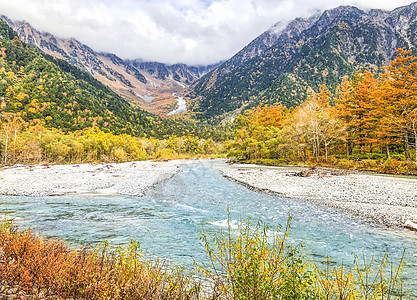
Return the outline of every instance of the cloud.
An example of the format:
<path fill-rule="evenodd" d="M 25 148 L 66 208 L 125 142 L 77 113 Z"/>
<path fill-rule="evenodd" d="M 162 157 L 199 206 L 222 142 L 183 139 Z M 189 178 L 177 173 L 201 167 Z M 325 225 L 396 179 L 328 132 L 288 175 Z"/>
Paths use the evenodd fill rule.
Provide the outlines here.
<path fill-rule="evenodd" d="M 97 51 L 112 52 L 124 58 L 141 58 L 148 61 L 158 61 L 168 63 L 208 64 L 229 58 L 260 34 L 278 21 L 287 22 L 296 17 L 309 16 L 315 9 L 323 10 L 345 4 L 355 5 L 364 8 L 381 8 L 389 10 L 399 6 L 409 4 L 411 0 L 278 0 L 123 0 L 116 1 L 104 0 L 0 0 L 0 13 L 16 20 L 25 20 L 41 31 L 46 31 L 63 38 L 75 38 L 88 45 Z"/>

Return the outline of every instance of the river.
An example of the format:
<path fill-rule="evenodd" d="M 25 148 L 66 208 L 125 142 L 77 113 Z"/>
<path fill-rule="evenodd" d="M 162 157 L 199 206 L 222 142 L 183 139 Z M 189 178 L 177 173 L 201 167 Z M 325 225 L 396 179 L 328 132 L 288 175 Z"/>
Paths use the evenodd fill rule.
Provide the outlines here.
<path fill-rule="evenodd" d="M 186 100 L 182 97 L 177 97 L 177 103 L 178 107 L 174 110 L 168 113 L 167 115 L 170 116 L 181 113 L 185 113 L 187 112 L 186 105 Z M 173 93 L 173 96 L 175 96 L 175 93 Z"/>
<path fill-rule="evenodd" d="M 290 237 L 293 244 L 303 243 L 306 256 L 321 266 L 327 256 L 331 256 L 334 261 L 340 264 L 351 265 L 355 254 L 378 258 L 382 257 L 385 253 L 390 253 L 393 261 L 397 262 L 405 247 L 407 267 L 403 276 L 409 289 L 417 292 L 417 242 L 416 233 L 391 230 L 369 224 L 329 209 L 298 201 L 254 192 L 223 177 L 216 169 L 216 165 L 224 162 L 217 161 L 184 162 L 180 167 L 181 171 L 170 180 L 160 184 L 150 191 L 143 197 L 77 196 L 67 196 L 36 198 L 0 196 L 0 212 L 16 217 L 16 223 L 25 228 L 30 227 L 43 236 L 61 238 L 76 245 L 85 244 L 94 245 L 105 240 L 115 245 L 126 244 L 132 239 L 138 239 L 144 252 L 151 256 L 163 258 L 173 263 L 191 267 L 194 260 L 198 262 L 205 260 L 205 250 L 199 239 L 203 229 L 210 234 L 218 233 L 222 229 L 226 228 L 226 211 L 229 207 L 232 224 L 237 224 L 240 220 L 251 216 L 255 218 L 261 217 L 268 225 L 286 224 L 288 211 L 292 211 L 293 218 Z"/>

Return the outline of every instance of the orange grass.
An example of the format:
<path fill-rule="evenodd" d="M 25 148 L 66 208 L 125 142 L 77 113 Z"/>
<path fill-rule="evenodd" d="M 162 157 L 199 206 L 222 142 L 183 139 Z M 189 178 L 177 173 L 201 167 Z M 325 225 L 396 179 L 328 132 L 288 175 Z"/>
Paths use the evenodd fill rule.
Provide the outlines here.
<path fill-rule="evenodd" d="M 144 262 L 138 243 L 134 242 L 124 249 L 109 250 L 106 244 L 94 249 L 72 250 L 62 242 L 57 240 L 42 240 L 29 230 L 20 232 L 9 222 L 4 222 L 0 229 L 0 281 L 9 285 L 18 286 L 28 294 L 37 296 L 41 295 L 45 297 L 83 299 L 192 299 L 198 297 L 200 283 L 192 281 L 179 270 L 175 271 L 167 271 L 162 263 L 156 262 Z"/>

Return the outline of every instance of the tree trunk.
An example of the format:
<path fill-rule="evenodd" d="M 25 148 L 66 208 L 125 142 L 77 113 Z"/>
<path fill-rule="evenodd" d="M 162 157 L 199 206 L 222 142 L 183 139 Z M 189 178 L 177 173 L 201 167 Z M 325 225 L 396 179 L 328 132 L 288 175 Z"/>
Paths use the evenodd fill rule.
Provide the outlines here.
<path fill-rule="evenodd" d="M 412 121 L 412 125 L 414 137 L 415 151 L 415 162 L 417 168 L 417 134 L 416 121 L 414 118 Z"/>
<path fill-rule="evenodd" d="M 408 132 L 405 131 L 404 134 L 404 140 L 405 154 L 406 160 L 407 162 L 411 162 L 412 161 L 411 159 L 410 150 L 409 141 Z"/>
<path fill-rule="evenodd" d="M 7 164 L 8 148 L 8 128 L 6 129 L 5 140 L 5 144 L 4 159 L 4 164 Z"/>
<path fill-rule="evenodd" d="M 313 152 L 313 156 L 316 157 L 316 151 L 317 153 L 316 148 L 316 141 L 314 136 L 312 142 Z"/>
<path fill-rule="evenodd" d="M 416 168 L 417 166 L 417 132 L 415 129 L 414 132 L 414 146 L 416 150 L 416 158 L 415 156 Z"/>
<path fill-rule="evenodd" d="M 386 158 L 389 159 L 390 157 L 390 155 L 389 144 L 386 144 Z"/>
<path fill-rule="evenodd" d="M 315 154 L 317 162 L 319 159 L 320 151 L 320 147 L 319 136 L 317 132 L 317 130 L 314 137 L 314 140 L 316 152 Z"/>
<path fill-rule="evenodd" d="M 352 155 L 353 150 L 353 146 L 354 147 L 351 139 L 349 137 L 346 142 L 346 152 L 347 158 Z"/>
<path fill-rule="evenodd" d="M 16 149 L 17 133 L 17 129 L 15 126 L 14 133 L 14 137 L 13 152 L 13 160 L 15 164 L 16 161 Z"/>
<path fill-rule="evenodd" d="M 346 158 L 350 157 L 349 156 L 349 145 L 347 141 L 346 143 Z"/>

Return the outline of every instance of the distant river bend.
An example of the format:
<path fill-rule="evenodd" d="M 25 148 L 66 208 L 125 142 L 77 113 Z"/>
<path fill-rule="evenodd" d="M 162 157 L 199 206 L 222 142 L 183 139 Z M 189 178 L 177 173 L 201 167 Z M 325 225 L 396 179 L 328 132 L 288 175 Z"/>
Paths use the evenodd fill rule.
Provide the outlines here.
<path fill-rule="evenodd" d="M 182 97 L 177 97 L 177 103 L 178 107 L 174 110 L 168 113 L 168 116 L 170 116 L 181 113 L 185 113 L 187 112 L 186 105 L 186 100 Z M 173 93 L 173 96 L 175 96 L 175 93 Z"/>

